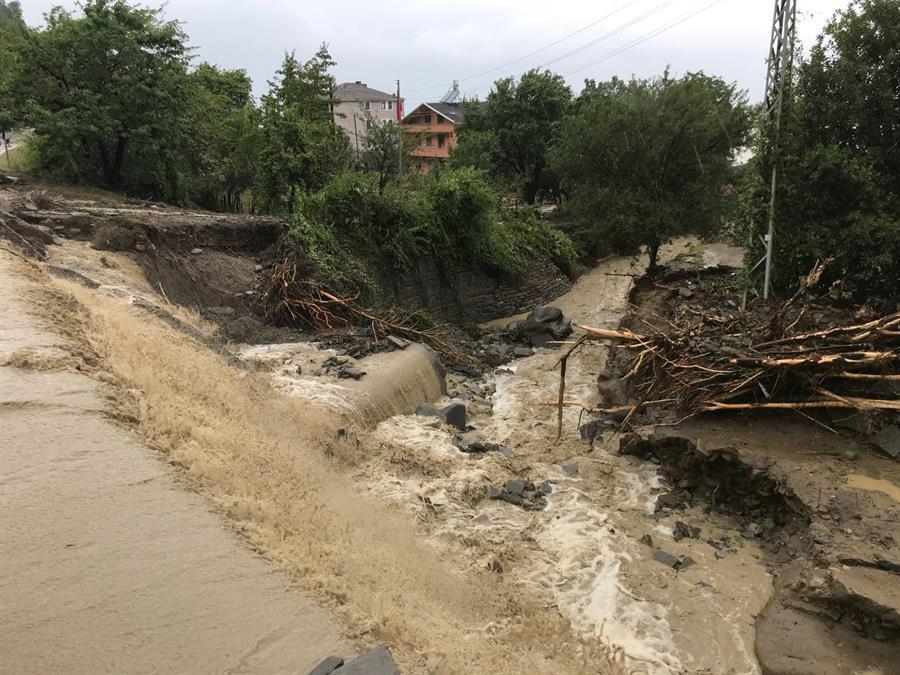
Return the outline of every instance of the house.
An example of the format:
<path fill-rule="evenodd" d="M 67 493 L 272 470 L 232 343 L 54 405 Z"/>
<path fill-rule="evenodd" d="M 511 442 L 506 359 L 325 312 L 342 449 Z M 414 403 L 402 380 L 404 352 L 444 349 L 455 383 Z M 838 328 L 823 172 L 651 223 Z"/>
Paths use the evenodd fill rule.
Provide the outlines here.
<path fill-rule="evenodd" d="M 463 119 L 465 105 L 461 102 L 436 102 L 434 103 L 422 103 L 401 120 L 403 131 L 409 134 L 421 135 L 423 141 L 410 154 L 412 165 L 423 172 L 427 172 L 435 163 L 447 158 L 451 149 L 457 145 L 456 125 Z"/>
<path fill-rule="evenodd" d="M 338 84 L 333 93 L 337 102 L 334 106 L 334 123 L 343 129 L 350 139 L 352 147 L 358 152 L 362 149 L 368 124 L 374 123 L 382 125 L 397 120 L 397 96 L 371 88 L 361 81 Z M 402 99 L 400 99 L 401 107 L 402 114 Z"/>

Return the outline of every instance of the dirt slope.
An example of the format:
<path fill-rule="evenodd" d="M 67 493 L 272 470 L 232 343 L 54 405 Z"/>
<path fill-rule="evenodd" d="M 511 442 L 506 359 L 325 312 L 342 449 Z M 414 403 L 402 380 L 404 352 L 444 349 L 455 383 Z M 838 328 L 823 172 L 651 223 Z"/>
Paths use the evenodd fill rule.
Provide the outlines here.
<path fill-rule="evenodd" d="M 86 673 L 111 672 L 303 672 L 331 653 L 351 654 L 353 649 L 339 637 L 339 624 L 290 585 L 288 577 L 241 544 L 199 496 L 177 487 L 169 468 L 131 434 L 104 419 L 101 386 L 81 373 L 51 369 L 66 358 L 58 336 L 39 327 L 22 309 L 33 282 L 22 276 L 27 267 L 5 250 L 0 250 L 0 361 L 33 367 L 0 366 L 0 607 L 0 649 L 3 672 Z"/>

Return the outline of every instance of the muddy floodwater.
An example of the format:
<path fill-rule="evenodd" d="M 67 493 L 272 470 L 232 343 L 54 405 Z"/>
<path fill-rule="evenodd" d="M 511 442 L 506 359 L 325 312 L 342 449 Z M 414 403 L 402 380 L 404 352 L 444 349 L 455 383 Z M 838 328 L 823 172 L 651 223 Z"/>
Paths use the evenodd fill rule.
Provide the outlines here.
<path fill-rule="evenodd" d="M 354 359 L 298 334 L 267 343 L 227 344 L 195 309 L 169 303 L 159 276 L 152 283 L 135 255 L 95 251 L 84 242 L 64 241 L 48 249 L 47 266 L 24 263 L 20 272 L 37 295 L 16 308 L 25 319 L 3 326 L 6 365 L 19 379 L 50 373 L 91 383 L 77 411 L 66 409 L 67 421 L 85 415 L 83 464 L 94 434 L 129 434 L 134 462 L 119 454 L 140 485 L 162 483 L 184 503 L 159 515 L 168 527 L 210 537 L 227 579 L 254 579 L 241 565 L 267 565 L 269 585 L 251 592 L 227 583 L 220 589 L 195 569 L 176 589 L 206 588 L 222 602 L 246 592 L 256 597 L 247 614 L 230 629 L 278 619 L 282 606 L 294 607 L 297 632 L 271 633 L 319 645 L 295 657 L 298 663 L 324 651 L 351 654 L 384 642 L 404 673 L 758 673 L 757 619 L 777 589 L 768 552 L 733 519 L 692 505 L 677 513 L 657 513 L 657 498 L 668 490 L 662 465 L 617 452 L 620 438 L 610 430 L 589 443 L 579 436 L 580 409 L 565 408 L 561 436 L 557 434 L 558 346 L 541 348 L 478 376 L 445 371 L 433 353 L 419 344 Z M 628 308 L 629 293 L 647 261 L 628 257 L 603 260 L 553 303 L 575 323 L 614 329 Z M 607 347 L 592 343 L 569 358 L 566 397 L 591 403 L 597 400 L 597 378 L 607 359 Z M 895 507 L 900 498 L 891 473 L 861 468 L 858 474 L 840 473 L 840 488 Z M 690 255 L 698 266 L 740 263 L 738 248 L 683 240 L 662 250 L 662 259 Z M 464 430 L 415 411 L 426 402 L 440 407 L 459 402 L 467 411 Z M 122 497 L 119 525 L 147 517 L 145 504 Z M 725 425 L 707 427 L 707 445 L 734 440 L 738 431 Z M 492 499 L 512 485 L 533 486 L 529 500 Z M 48 561 L 68 544 L 60 533 L 41 554 Z M 273 578 L 290 582 L 291 591 L 270 602 Z M 365 373 L 358 379 L 336 377 L 335 363 Z M 148 550 L 148 579 L 167 570 Z M 147 584 L 124 585 L 122 595 L 149 593 Z M 270 650 L 248 650 L 249 658 L 274 658 Z M 114 464 L 81 467 L 100 475 Z M 141 474 L 142 460 L 162 469 Z M 178 548 L 180 533 L 163 541 Z M 490 322 L 501 327 L 520 316 Z"/>

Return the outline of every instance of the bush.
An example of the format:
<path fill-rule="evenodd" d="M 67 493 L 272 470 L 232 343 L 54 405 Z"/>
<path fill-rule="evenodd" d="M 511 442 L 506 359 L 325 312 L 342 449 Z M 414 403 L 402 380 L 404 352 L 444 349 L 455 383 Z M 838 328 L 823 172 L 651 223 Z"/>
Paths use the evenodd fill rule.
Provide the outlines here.
<path fill-rule="evenodd" d="M 523 274 L 529 259 L 548 256 L 562 271 L 572 275 L 575 263 L 575 250 L 567 237 L 540 220 L 532 213 L 506 214 L 500 210 L 498 195 L 485 180 L 483 173 L 471 168 L 439 170 L 411 182 L 412 188 L 390 184 L 380 191 L 376 175 L 370 173 L 348 172 L 335 176 L 319 191 L 297 201 L 290 230 L 306 250 L 311 263 L 318 269 L 325 284 L 337 290 L 372 289 L 374 285 L 364 271 L 364 261 L 389 270 L 407 270 L 416 258 L 429 254 L 444 266 L 470 260 L 492 273 L 514 276 Z"/>

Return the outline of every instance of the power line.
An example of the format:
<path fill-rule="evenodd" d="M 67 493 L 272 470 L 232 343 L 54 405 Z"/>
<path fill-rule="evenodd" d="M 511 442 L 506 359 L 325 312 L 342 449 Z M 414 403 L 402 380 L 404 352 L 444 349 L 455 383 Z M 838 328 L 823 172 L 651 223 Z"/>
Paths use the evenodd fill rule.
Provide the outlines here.
<path fill-rule="evenodd" d="M 604 56 L 582 65 L 575 69 L 564 74 L 566 77 L 614 57 L 673 28 L 719 4 L 725 0 L 712 0 L 714 1 L 696 10 L 691 11 L 674 20 L 627 44 L 608 53 Z"/>
<path fill-rule="evenodd" d="M 657 13 L 669 5 L 672 4 L 678 0 L 664 0 L 643 14 L 636 17 L 630 21 L 586 44 L 580 47 L 555 58 L 540 65 L 538 68 L 544 68 L 549 65 L 569 57 L 587 50 L 605 40 L 618 34 L 637 23 L 650 16 Z"/>
<path fill-rule="evenodd" d="M 653 30 L 641 37 L 611 51 L 601 57 L 563 74 L 566 77 L 618 55 L 698 15 L 725 0 L 712 0 L 714 1 L 698 9 L 689 10 L 678 17 Z M 612 32 L 617 33 L 644 18 L 656 13 L 676 0 L 665 0 L 644 14 Z M 494 85 L 488 84 L 469 90 L 469 95 Z"/>
<path fill-rule="evenodd" d="M 613 11 L 595 20 L 573 32 L 545 46 L 505 63 L 478 73 L 459 79 L 460 82 L 474 79 L 507 67 L 556 46 L 569 39 L 589 29 L 603 21 L 617 14 L 640 1 L 641 0 L 632 0 Z M 447 85 L 445 83 L 409 90 L 406 93 L 415 93 L 429 90 Z M 667 0 L 671 2 L 676 0 Z"/>

